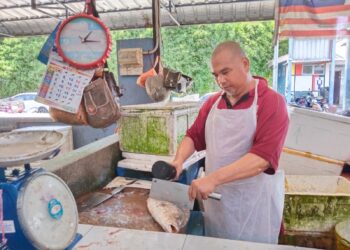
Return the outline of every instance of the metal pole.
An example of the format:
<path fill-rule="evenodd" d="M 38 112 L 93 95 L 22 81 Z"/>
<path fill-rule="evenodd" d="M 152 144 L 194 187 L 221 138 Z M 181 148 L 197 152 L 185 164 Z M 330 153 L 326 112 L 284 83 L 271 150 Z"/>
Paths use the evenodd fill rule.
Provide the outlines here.
<path fill-rule="evenodd" d="M 331 58 L 330 73 L 329 86 L 329 90 L 328 103 L 332 105 L 333 103 L 334 105 L 334 84 L 335 70 L 335 66 L 336 48 L 336 39 L 333 39 L 331 43 L 332 47 Z M 325 99 L 325 96 L 324 97 Z"/>
<path fill-rule="evenodd" d="M 343 93 L 342 109 L 345 110 L 349 109 L 350 107 L 350 64 L 349 66 L 350 60 L 350 38 L 348 38 L 347 41 L 347 58 L 345 64 L 344 76 Z"/>
<path fill-rule="evenodd" d="M 279 90 L 278 89 L 278 65 L 279 49 L 279 42 L 278 39 L 274 47 L 274 52 L 273 69 L 273 82 L 272 86 L 275 91 Z"/>
<path fill-rule="evenodd" d="M 12 37 L 16 37 L 12 35 L 11 34 L 1 33 L 0 33 L 0 36 Z"/>
<path fill-rule="evenodd" d="M 62 5 L 66 10 L 68 9 L 69 10 L 73 13 L 75 14 L 77 12 L 66 4 L 57 0 L 55 0 L 58 4 Z"/>
<path fill-rule="evenodd" d="M 165 10 L 165 11 L 174 22 L 177 26 L 180 26 L 180 24 L 172 14 L 167 8 L 165 8 L 167 7 L 162 4 L 159 5 Z"/>
<path fill-rule="evenodd" d="M 288 52 L 289 50 L 288 57 L 287 75 L 287 95 L 286 97 L 287 103 L 290 103 L 292 97 L 291 94 L 292 76 L 292 65 L 293 47 L 293 38 L 289 38 L 289 47 Z"/>
<path fill-rule="evenodd" d="M 35 10 L 42 13 L 47 15 L 48 16 L 58 20 L 62 20 L 58 17 L 54 16 L 47 12 L 39 9 L 37 8 L 33 9 Z"/>
<path fill-rule="evenodd" d="M 31 0 L 31 7 L 32 9 L 36 9 L 36 0 Z"/>
<path fill-rule="evenodd" d="M 60 20 L 62 20 L 58 17 L 54 16 L 47 12 L 42 10 L 38 9 L 36 4 L 36 0 L 31 0 L 31 8 L 37 11 L 47 15 L 55 19 Z"/>
<path fill-rule="evenodd" d="M 143 51 L 144 56 L 145 55 L 152 54 L 154 53 L 155 58 L 156 57 L 160 55 L 160 45 L 161 41 L 160 34 L 161 30 L 160 17 L 160 5 L 159 0 L 152 0 L 152 18 L 153 34 L 154 48 L 151 50 Z M 156 67 L 156 70 L 158 70 L 158 64 Z"/>

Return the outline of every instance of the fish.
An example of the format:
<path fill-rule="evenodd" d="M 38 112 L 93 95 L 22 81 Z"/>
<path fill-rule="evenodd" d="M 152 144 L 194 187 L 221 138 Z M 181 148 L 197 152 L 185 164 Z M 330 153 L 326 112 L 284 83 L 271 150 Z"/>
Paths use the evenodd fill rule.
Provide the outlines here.
<path fill-rule="evenodd" d="M 151 198 L 147 198 L 147 206 L 148 210 L 155 221 L 162 227 L 165 232 L 174 233 L 179 233 L 181 229 L 182 229 L 187 225 L 190 215 L 190 211 L 187 209 L 180 208 L 171 202 L 159 200 Z"/>

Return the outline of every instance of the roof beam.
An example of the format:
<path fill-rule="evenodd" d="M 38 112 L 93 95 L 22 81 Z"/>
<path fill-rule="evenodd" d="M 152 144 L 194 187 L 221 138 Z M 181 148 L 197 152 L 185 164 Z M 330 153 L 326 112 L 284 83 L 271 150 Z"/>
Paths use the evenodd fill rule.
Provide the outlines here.
<path fill-rule="evenodd" d="M 16 37 L 12 35 L 11 34 L 1 33 L 0 33 L 0 37 L 4 36 L 7 37 Z"/>
<path fill-rule="evenodd" d="M 40 9 L 48 9 L 61 10 L 65 10 L 65 8 L 63 7 L 49 6 L 40 6 Z"/>
<path fill-rule="evenodd" d="M 275 0 L 188 0 L 184 1 L 176 0 L 160 0 L 161 7 L 165 18 L 162 21 L 162 25 L 167 26 L 189 24 L 204 24 L 216 22 L 231 22 L 251 20 L 272 20 L 274 12 Z M 16 36 L 47 34 L 51 32 L 57 19 L 63 19 L 67 17 L 69 10 L 69 16 L 83 8 L 85 0 L 12 0 L 7 3 L 12 6 L 1 5 L 0 10 L 0 33 L 8 34 Z M 135 0 L 129 1 L 119 0 L 120 2 L 113 0 L 100 0 L 97 4 L 97 9 L 102 18 L 111 29 L 124 29 L 143 28 L 149 26 L 151 13 L 151 0 Z M 36 26 L 44 23 L 41 31 Z M 133 17 L 133 20 L 127 21 L 129 17 Z M 32 10 L 32 3 L 36 7 Z M 210 9 L 215 9 L 214 13 Z"/>
<path fill-rule="evenodd" d="M 47 16 L 36 17 L 34 16 L 25 16 L 17 18 L 18 17 L 13 18 L 3 19 L 1 21 L 7 22 L 25 20 L 33 20 L 46 18 L 53 17 L 57 19 L 57 18 L 59 19 L 60 17 L 64 18 L 65 16 L 65 11 L 63 14 L 63 12 L 59 14 L 56 16 L 54 16 L 46 12 L 42 11 L 40 11 L 47 15 Z M 149 10 L 151 10 L 151 7 L 145 7 L 147 8 L 143 8 L 123 9 L 113 9 L 101 11 L 98 11 L 99 14 L 110 13 L 118 13 L 134 11 Z M 39 10 L 37 7 L 35 10 Z"/>
<path fill-rule="evenodd" d="M 32 9 L 47 15 L 53 18 L 60 20 L 60 18 L 56 17 L 58 16 L 52 15 L 52 14 L 38 8 L 38 6 L 36 4 L 36 0 L 31 0 L 31 7 Z"/>
<path fill-rule="evenodd" d="M 76 12 L 77 11 L 73 9 L 66 4 L 62 2 L 58 1 L 60 0 L 56 0 L 54 1 L 61 5 L 66 9 L 64 10 L 68 10 L 75 14 Z"/>
<path fill-rule="evenodd" d="M 160 5 L 165 11 L 174 22 L 177 26 L 180 26 L 180 23 L 178 21 L 173 15 L 167 8 L 166 6 L 161 3 L 160 4 Z"/>
<path fill-rule="evenodd" d="M 226 0 L 220 1 L 222 0 L 213 1 L 207 2 L 209 1 L 203 0 L 201 1 L 192 1 L 192 3 L 190 4 L 177 4 L 176 7 L 196 6 L 205 5 L 220 4 L 229 3 L 248 2 L 250 1 L 245 0 Z M 32 5 L 30 4 L 21 4 L 15 5 L 7 5 L 0 7 L 0 10 L 5 9 L 23 8 L 28 7 L 32 7 Z M 67 5 L 69 5 L 71 3 L 85 3 L 85 0 L 65 0 L 64 4 Z M 37 7 L 47 6 L 56 4 L 51 2 L 45 2 L 47 3 L 43 3 L 37 4 Z M 253 2 L 255 1 L 259 1 L 263 2 L 266 1 L 270 1 L 268 0 L 252 0 Z M 133 9 L 128 9 L 131 10 Z"/>
<path fill-rule="evenodd" d="M 17 4 L 4 6 L 0 7 L 0 10 L 5 9 L 12 9 L 19 8 L 32 7 L 32 6 L 31 2 L 30 4 Z M 74 3 L 85 2 L 85 0 L 66 0 L 65 3 L 65 4 Z M 45 3 L 41 3 L 36 5 L 37 7 L 46 6 L 54 4 L 55 3 L 49 2 Z"/>
<path fill-rule="evenodd" d="M 11 18 L 0 20 L 6 22 L 25 20 L 33 20 L 47 18 L 52 17 L 56 19 L 65 18 L 67 13 L 63 12 L 57 15 L 51 15 L 50 13 L 43 11 L 39 11 L 47 15 L 43 17 L 27 16 Z M 247 1 L 240 0 L 234 1 L 236 0 L 229 0 L 231 1 L 220 2 L 222 1 L 211 2 L 207 2 L 203 1 L 199 2 L 193 2 L 192 4 L 188 4 L 176 5 L 176 8 L 189 7 L 194 7 L 210 5 L 223 4 L 228 4 L 240 2 L 245 2 Z M 151 10 L 151 7 L 142 7 L 140 8 L 134 8 L 114 9 L 104 10 L 102 11 L 98 10 L 99 14 L 110 13 L 118 13 L 134 11 L 149 10 Z M 65 3 L 66 6 L 68 2 L 83 2 L 85 1 L 77 0 L 67 0 Z M 179 25 L 177 20 L 173 16 L 169 17 L 178 25 Z M 37 6 L 35 10 L 38 10 L 38 7 L 45 5 L 49 5 L 50 4 L 41 4 L 39 5 L 35 5 Z M 31 5 L 26 5 L 26 7 L 31 7 Z M 50 5 L 53 5 L 51 2 Z M 165 8 L 162 5 L 163 9 Z"/>
<path fill-rule="evenodd" d="M 10 32 L 6 26 L 1 22 L 0 21 L 0 26 L 4 28 L 4 30 L 8 33 L 3 33 L 5 32 L 0 33 L 1 36 L 11 37 L 15 37 L 11 34 L 10 33 Z"/>
<path fill-rule="evenodd" d="M 55 16 L 47 12 L 37 8 L 33 9 L 35 10 L 44 14 L 45 14 L 50 17 L 58 20 L 62 20 L 59 18 L 60 16 L 61 15 Z M 32 19 L 30 18 L 26 18 L 25 20 Z M 35 19 L 39 19 L 37 18 L 32 18 Z"/>

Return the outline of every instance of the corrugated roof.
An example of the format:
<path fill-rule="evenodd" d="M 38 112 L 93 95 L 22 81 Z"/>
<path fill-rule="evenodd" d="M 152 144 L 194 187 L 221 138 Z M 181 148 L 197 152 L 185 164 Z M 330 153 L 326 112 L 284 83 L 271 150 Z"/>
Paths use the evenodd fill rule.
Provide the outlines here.
<path fill-rule="evenodd" d="M 231 22 L 246 21 L 269 20 L 273 19 L 275 0 L 246 1 L 232 0 L 160 0 L 161 6 L 161 26 L 174 26 L 177 21 L 180 25 L 201 24 Z M 35 0 L 36 5 L 36 9 L 32 9 L 31 0 L 7 0 L 5 1 L 0 1 L 0 36 L 25 36 L 49 34 L 54 28 L 59 20 L 62 20 L 71 15 L 82 12 L 85 4 L 85 0 Z M 151 27 L 152 22 L 151 9 L 151 4 L 152 0 L 96 0 L 96 6 L 101 18 L 111 30 Z"/>

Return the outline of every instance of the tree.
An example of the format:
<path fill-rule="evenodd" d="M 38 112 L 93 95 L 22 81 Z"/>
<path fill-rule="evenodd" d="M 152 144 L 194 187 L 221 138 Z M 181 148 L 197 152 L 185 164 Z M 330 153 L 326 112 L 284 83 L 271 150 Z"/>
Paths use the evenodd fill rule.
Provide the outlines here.
<path fill-rule="evenodd" d="M 279 42 L 279 56 L 282 56 L 288 54 L 288 49 L 289 43 L 288 45 L 288 40 L 286 39 L 287 40 L 283 40 Z"/>
<path fill-rule="evenodd" d="M 41 64 L 36 58 L 46 37 L 27 37 L 25 38 L 7 38 L 0 40 L 0 96 L 3 97 L 26 91 L 37 91 L 39 85 L 45 69 L 45 65 Z"/>
<path fill-rule="evenodd" d="M 179 27 L 170 27 L 162 29 L 163 45 L 163 58 L 165 62 L 169 67 L 180 71 L 194 78 L 196 84 L 192 92 L 203 94 L 203 93 L 212 91 L 217 88 L 210 71 L 210 57 L 213 50 L 218 43 L 227 40 L 234 40 L 240 42 L 247 55 L 250 59 L 251 65 L 251 70 L 253 74 L 260 75 L 270 80 L 272 76 L 272 69 L 267 66 L 268 62 L 273 59 L 273 49 L 272 45 L 273 29 L 273 22 L 251 22 L 247 23 L 237 23 L 221 24 L 203 25 Z"/>

